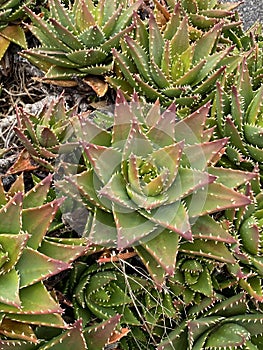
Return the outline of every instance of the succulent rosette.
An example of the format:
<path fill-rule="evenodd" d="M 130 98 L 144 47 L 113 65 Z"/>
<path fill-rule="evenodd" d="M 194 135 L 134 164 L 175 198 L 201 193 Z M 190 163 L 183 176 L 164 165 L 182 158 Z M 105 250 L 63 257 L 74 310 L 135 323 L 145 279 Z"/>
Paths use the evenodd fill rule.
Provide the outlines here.
<path fill-rule="evenodd" d="M 58 0 L 48 0 L 49 12 L 46 19 L 39 16 L 26 7 L 25 10 L 32 22 L 28 27 L 33 34 L 37 37 L 41 44 L 40 48 L 34 48 L 23 51 L 22 56 L 26 58 L 33 64 L 46 73 L 44 78 L 51 79 L 64 80 L 71 79 L 75 77 L 83 77 L 89 74 L 102 75 L 112 69 L 112 59 L 111 48 L 120 46 L 120 40 L 123 35 L 129 33 L 133 28 L 131 21 L 133 11 L 137 11 L 143 1 L 140 0 L 132 4 L 127 1 L 118 1 L 104 0 L 99 2 L 86 0 L 74 1 L 72 5 L 67 7 Z"/>
<path fill-rule="evenodd" d="M 133 102 L 129 105 L 120 91 L 118 93 L 116 103 L 113 125 L 110 130 L 103 129 L 85 116 L 75 117 L 73 124 L 83 147 L 87 170 L 77 174 L 65 173 L 64 179 L 56 182 L 57 188 L 65 194 L 81 201 L 90 212 L 84 234 L 95 244 L 110 247 L 116 247 L 120 250 L 133 246 L 146 264 L 150 256 L 168 273 L 173 275 L 180 239 L 193 241 L 193 228 L 196 222 L 201 224 L 196 229 L 198 243 L 204 238 L 211 240 L 220 240 L 219 246 L 212 248 L 213 242 L 206 250 L 202 244 L 206 256 L 210 249 L 216 255 L 223 242 L 233 242 L 233 237 L 225 233 L 208 214 L 247 204 L 251 201 L 244 195 L 232 189 L 253 177 L 254 173 L 247 173 L 234 170 L 223 170 L 212 166 L 221 157 L 227 138 L 209 142 L 213 130 L 203 130 L 209 110 L 209 105 L 204 106 L 184 120 L 177 121 L 174 104 L 162 113 L 158 102 L 145 109 L 140 104 L 136 94 L 133 98 Z M 198 245 L 184 242 L 183 251 L 203 251 Z M 231 175 L 232 181 L 228 184 L 224 179 Z M 197 220 L 202 216 L 202 223 Z"/>
<path fill-rule="evenodd" d="M 28 113 L 22 107 L 17 109 L 17 125 L 14 129 L 18 138 L 34 160 L 39 164 L 53 171 L 53 163 L 60 153 L 68 153 L 76 148 L 77 143 L 74 143 L 74 131 L 71 125 L 71 119 L 76 113 L 76 106 L 70 109 L 66 108 L 65 100 L 62 94 L 57 99 L 53 99 L 48 103 L 45 104 L 38 114 Z"/>
<path fill-rule="evenodd" d="M 218 294 L 218 299 L 209 304 L 208 300 L 204 299 L 199 305 L 195 305 L 188 310 L 187 316 L 160 344 L 157 348 L 159 350 L 170 350 L 179 348 L 183 350 L 194 349 L 240 349 L 262 349 L 262 313 L 255 310 L 248 310 L 247 299 L 245 293 L 238 293 L 227 298 L 222 295 Z"/>

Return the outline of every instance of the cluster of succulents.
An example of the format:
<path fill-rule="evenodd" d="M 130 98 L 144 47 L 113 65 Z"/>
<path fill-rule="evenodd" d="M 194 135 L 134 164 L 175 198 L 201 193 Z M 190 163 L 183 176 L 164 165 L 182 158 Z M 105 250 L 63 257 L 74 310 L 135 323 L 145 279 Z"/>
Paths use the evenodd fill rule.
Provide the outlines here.
<path fill-rule="evenodd" d="M 9 188 L 0 183 L 0 349 L 40 350 L 59 349 L 97 350 L 105 348 L 158 350 L 237 349 L 263 349 L 262 231 L 263 223 L 263 102 L 262 72 L 263 62 L 263 41 L 261 26 L 257 24 L 245 32 L 237 12 L 237 3 L 222 3 L 215 0 L 169 0 L 148 5 L 141 0 L 86 0 L 76 1 L 48 0 L 35 9 L 29 6 L 33 1 L 0 1 L 0 59 L 11 40 L 25 48 L 25 35 L 19 24 L 23 16 L 27 16 L 26 27 L 39 41 L 39 46 L 24 50 L 20 54 L 44 72 L 43 81 L 75 79 L 98 75 L 116 90 L 115 110 L 79 113 L 77 106 L 67 108 L 63 94 L 36 114 L 27 112 L 23 107 L 17 107 L 17 124 L 14 129 L 25 151 L 46 176 L 42 181 L 36 179 L 26 186 L 22 173 Z M 82 222 L 80 231 L 75 224 L 70 232 L 61 233 L 60 228 L 77 219 Z"/>
<path fill-rule="evenodd" d="M 84 233 L 94 244 L 112 247 L 116 247 L 120 250 L 133 246 L 144 262 L 156 283 L 162 285 L 166 273 L 173 274 L 178 250 L 197 252 L 197 254 L 206 256 L 207 252 L 218 251 L 222 244 L 221 260 L 230 259 L 227 249 L 224 256 L 224 246 L 222 242 L 230 242 L 232 237 L 227 236 L 221 238 L 221 242 L 213 250 L 214 240 L 220 235 L 222 228 L 208 215 L 216 212 L 249 204 L 249 198 L 231 189 L 253 178 L 256 174 L 228 169 L 222 170 L 213 166 L 220 158 L 221 152 L 227 141 L 226 138 L 210 142 L 211 130 L 203 130 L 209 109 L 209 105 L 205 105 L 183 120 L 177 121 L 173 104 L 161 114 L 158 102 L 149 108 L 142 108 L 135 94 L 130 106 L 118 90 L 113 124 L 111 133 L 95 124 L 94 121 L 80 117 L 74 120 L 76 130 L 86 156 L 87 170 L 74 175 L 65 173 L 64 178 L 55 184 L 67 197 L 79 193 L 79 199 L 83 198 L 85 205 L 93 214 L 88 218 L 87 229 Z M 193 238 L 192 226 L 198 230 L 200 219 L 205 227 L 199 234 L 198 239 Z M 229 177 L 233 180 L 226 185 L 225 177 Z M 209 248 L 205 248 L 205 239 L 209 244 Z M 211 237 L 207 237 L 208 230 L 212 232 Z"/>

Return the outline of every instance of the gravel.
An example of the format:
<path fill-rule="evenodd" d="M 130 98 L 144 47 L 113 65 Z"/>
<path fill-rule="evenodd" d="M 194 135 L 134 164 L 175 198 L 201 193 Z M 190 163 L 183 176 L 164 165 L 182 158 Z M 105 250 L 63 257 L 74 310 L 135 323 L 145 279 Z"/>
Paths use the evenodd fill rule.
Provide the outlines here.
<path fill-rule="evenodd" d="M 244 28 L 247 28 L 251 26 L 257 21 L 263 23 L 263 0 L 243 0 L 243 4 L 241 4 L 238 8 L 238 10 L 244 23 Z M 238 0 L 222 0 L 222 2 L 238 2 Z"/>

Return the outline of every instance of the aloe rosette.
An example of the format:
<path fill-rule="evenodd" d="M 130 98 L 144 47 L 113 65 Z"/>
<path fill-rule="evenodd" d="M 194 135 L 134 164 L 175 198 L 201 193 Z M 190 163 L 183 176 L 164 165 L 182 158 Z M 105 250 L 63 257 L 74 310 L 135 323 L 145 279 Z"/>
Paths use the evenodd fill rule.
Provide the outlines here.
<path fill-rule="evenodd" d="M 26 7 L 26 11 L 32 22 L 28 27 L 33 34 L 39 39 L 41 46 L 37 48 L 23 51 L 22 56 L 26 58 L 33 64 L 45 72 L 45 77 L 49 79 L 70 79 L 76 77 L 82 77 L 89 74 L 100 75 L 104 74 L 112 69 L 112 59 L 111 48 L 119 46 L 120 40 L 123 36 L 131 31 L 133 27 L 131 23 L 132 13 L 138 9 L 141 4 L 140 0 L 132 5 L 127 1 L 118 1 L 104 0 L 99 2 L 83 0 L 79 1 L 74 1 L 73 5 L 67 8 L 58 0 L 48 0 L 50 12 L 46 20 L 38 16 Z"/>
<path fill-rule="evenodd" d="M 61 95 L 56 99 L 54 98 L 48 105 L 47 102 L 38 114 L 32 114 L 25 111 L 22 107 L 17 109 L 17 125 L 14 129 L 18 138 L 34 160 L 39 164 L 51 170 L 52 170 L 58 154 L 68 153 L 76 148 L 76 143 L 74 143 L 74 131 L 71 125 L 71 119 L 76 113 L 76 107 L 69 109 L 66 108 L 66 104 L 63 95 Z"/>
<path fill-rule="evenodd" d="M 181 17 L 180 3 L 177 5 L 164 31 L 160 29 L 154 15 L 150 14 L 148 22 L 142 22 L 139 17 L 135 14 L 136 33 L 134 37 L 126 35 L 121 50 L 113 49 L 114 62 L 116 66 L 115 75 L 110 76 L 106 79 L 113 87 L 122 89 L 127 96 L 131 96 L 134 89 L 148 101 L 154 101 L 158 98 L 163 106 L 175 101 L 179 109 L 182 108 L 181 114 L 186 116 L 189 111 L 209 101 L 214 94 L 214 86 L 216 81 L 220 81 L 225 71 L 229 73 L 236 68 L 240 58 L 237 53 L 231 54 L 233 48 L 232 44 L 218 45 L 218 41 L 222 36 L 223 22 L 216 23 L 211 29 L 203 33 L 200 38 L 191 39 L 191 27 L 187 16 Z"/>
<path fill-rule="evenodd" d="M 158 102 L 146 110 L 140 107 L 136 94 L 130 106 L 119 91 L 118 92 L 112 129 L 108 131 L 87 118 L 76 117 L 74 122 L 77 135 L 82 143 L 88 169 L 78 174 L 66 173 L 64 178 L 56 183 L 58 190 L 81 201 L 91 213 L 84 233 L 94 244 L 111 247 L 116 247 L 120 250 L 133 246 L 157 280 L 163 281 L 165 273 L 173 274 L 178 250 L 224 260 L 224 253 L 228 262 L 233 260 L 223 242 L 233 242 L 233 237 L 223 230 L 209 214 L 229 208 L 245 205 L 251 202 L 248 198 L 232 189 L 254 177 L 256 174 L 227 169 L 223 170 L 212 166 L 221 156 L 227 139 L 209 141 L 213 130 L 203 130 L 210 106 L 206 105 L 184 120 L 178 121 L 175 114 L 174 104 L 161 114 Z M 224 181 L 229 175 L 233 181 Z M 209 245 L 202 240 L 209 240 Z M 185 243 L 180 245 L 181 238 Z"/>
<path fill-rule="evenodd" d="M 20 46 L 25 49 L 27 48 L 27 44 L 25 34 L 23 29 L 19 23 L 26 15 L 23 8 L 26 4 L 28 6 L 33 0 L 26 1 L 20 0 L 1 0 L 0 3 L 0 60 L 4 55 L 9 46 L 10 42 L 12 42 Z"/>
<path fill-rule="evenodd" d="M 72 300 L 74 308 L 75 318 L 82 318 L 84 326 L 89 324 L 95 316 L 99 320 L 106 320 L 118 314 L 121 315 L 120 323 L 131 325 L 140 325 L 140 320 L 134 311 L 133 300 L 129 294 L 133 295 L 133 298 L 139 298 L 143 293 L 145 288 L 149 283 L 143 278 L 129 275 L 125 276 L 120 266 L 109 263 L 101 265 L 97 263 L 89 266 L 84 260 L 76 263 L 68 279 L 67 279 L 64 293 Z M 129 293 L 126 289 L 127 286 L 127 279 L 130 289 Z"/>
<path fill-rule="evenodd" d="M 89 260 L 84 257 L 75 264 L 63 287 L 63 293 L 72 301 L 75 315 L 76 318 L 82 318 L 84 325 L 88 324 L 93 320 L 106 320 L 110 317 L 114 317 L 121 314 L 119 321 L 119 328 L 122 329 L 123 335 L 119 341 L 119 348 L 124 349 L 135 348 L 139 343 L 142 348 L 154 349 L 153 344 L 157 344 L 159 338 L 161 338 L 167 323 L 176 321 L 179 316 L 176 308 L 173 304 L 174 297 L 169 293 L 157 291 L 152 281 L 139 274 L 139 270 L 126 268 L 119 262 L 96 263 L 89 265 Z M 145 328 L 145 331 L 140 330 L 143 324 Z"/>
<path fill-rule="evenodd" d="M 53 296 L 51 291 L 48 291 L 43 282 L 48 278 L 70 268 L 73 261 L 90 249 L 86 239 L 68 239 L 45 236 L 63 200 L 62 198 L 45 203 L 51 182 L 51 176 L 49 176 L 25 193 L 23 178 L 21 174 L 6 193 L 0 182 L 0 215 L 1 219 L 0 232 L 0 282 L 1 286 L 0 295 L 0 346 L 3 347 L 21 342 L 37 343 L 38 339 L 34 331 L 35 326 L 53 327 L 62 329 L 68 327 L 62 317 L 63 310 Z"/>
<path fill-rule="evenodd" d="M 245 293 L 237 293 L 236 295 L 228 297 L 221 296 L 221 300 L 217 300 L 208 307 L 206 301 L 201 302 L 199 306 L 194 306 L 188 310 L 187 316 L 158 346 L 158 350 L 171 350 L 178 347 L 184 350 L 189 349 L 193 350 L 198 349 L 233 349 L 237 348 L 242 350 L 249 349 L 261 349 L 262 345 L 262 324 L 263 320 L 262 313 L 256 311 L 250 312 L 248 309 L 248 302 Z"/>

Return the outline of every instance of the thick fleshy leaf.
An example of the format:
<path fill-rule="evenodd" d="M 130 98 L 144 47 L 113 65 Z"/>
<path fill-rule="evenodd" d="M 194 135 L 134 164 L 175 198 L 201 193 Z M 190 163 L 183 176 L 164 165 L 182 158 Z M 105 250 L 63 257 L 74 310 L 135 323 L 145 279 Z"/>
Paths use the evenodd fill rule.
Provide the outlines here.
<path fill-rule="evenodd" d="M 84 242 L 85 242 L 83 239 L 83 246 L 79 244 L 81 243 L 76 241 L 77 245 L 73 244 L 72 245 L 68 244 L 63 244 L 63 240 L 59 241 L 59 238 L 56 243 L 56 241 L 51 241 L 47 239 L 44 239 L 41 244 L 40 249 L 39 247 L 39 252 L 53 259 L 62 261 L 66 263 L 70 263 L 72 262 L 79 257 L 85 254 L 85 253 L 89 248 L 87 244 L 85 247 Z"/>
<path fill-rule="evenodd" d="M 180 142 L 176 144 L 175 144 L 162 148 L 159 149 L 153 152 L 149 158 L 150 159 L 152 160 L 159 169 L 166 169 L 169 171 L 167 176 L 166 181 L 163 187 L 163 191 L 166 190 L 172 185 L 176 178 L 180 162 L 181 156 L 184 146 L 184 142 Z"/>
<path fill-rule="evenodd" d="M 63 5 L 63 4 L 58 1 L 54 0 L 49 0 L 49 3 L 51 18 L 56 18 L 56 16 L 57 16 L 60 22 L 64 27 L 69 29 L 70 31 L 75 32 L 76 28 L 75 29 L 75 24 L 71 17 L 69 16 L 68 15 L 67 10 Z"/>
<path fill-rule="evenodd" d="M 46 233 L 50 225 L 56 214 L 59 207 L 65 199 L 61 198 L 49 203 L 48 203 L 39 207 L 24 209 L 22 215 L 22 225 L 23 229 L 31 235 L 31 236 L 28 242 L 28 246 L 34 249 L 37 249 Z"/>
<path fill-rule="evenodd" d="M 220 261 L 233 264 L 234 262 L 235 264 L 235 259 L 231 253 L 222 242 L 212 241 L 207 241 L 203 240 L 195 239 L 193 243 L 189 243 L 187 242 L 182 245 L 179 247 L 179 251 L 184 253 L 191 254 L 195 256 L 201 256 L 219 261 Z"/>
<path fill-rule="evenodd" d="M 0 236 L 0 245 L 3 250 L 7 253 L 7 257 L 6 261 L 3 265 L 0 270 L 1 273 L 6 273 L 10 271 L 15 265 L 19 259 L 25 247 L 30 236 L 26 233 L 21 233 L 17 235 L 13 235 L 1 233 Z"/>
<path fill-rule="evenodd" d="M 176 114 L 176 109 L 175 104 L 171 104 L 168 108 L 164 113 L 160 114 L 160 108 L 159 104 L 155 104 L 151 109 L 147 117 L 147 121 L 150 127 L 146 134 L 151 141 L 152 141 L 154 145 L 159 147 L 163 147 L 171 145 L 175 143 L 174 134 L 175 136 Z"/>
<path fill-rule="evenodd" d="M 22 193 L 17 193 L 5 206 L 0 209 L 0 232 L 4 232 L 8 234 L 16 234 L 20 233 L 21 225 L 22 203 L 23 196 Z"/>
<path fill-rule="evenodd" d="M 202 239 L 213 240 L 217 242 L 236 243 L 236 240 L 226 229 L 210 216 L 207 215 L 199 217 L 192 226 L 192 232 L 194 239 Z"/>
<path fill-rule="evenodd" d="M 168 275 L 173 275 L 175 268 L 176 260 L 178 251 L 179 235 L 169 230 L 165 230 L 157 236 L 149 241 L 141 244 L 145 250 L 152 255 L 152 256 L 162 267 Z"/>
<path fill-rule="evenodd" d="M 256 173 L 251 172 L 247 172 L 238 170 L 215 167 L 209 167 L 208 170 L 209 174 L 210 174 L 217 177 L 216 181 L 214 182 L 219 183 L 220 183 L 225 186 L 231 188 L 231 189 L 239 187 L 239 186 L 252 180 L 257 176 Z"/>
<path fill-rule="evenodd" d="M 209 347 L 233 347 L 245 345 L 246 341 L 250 338 L 250 333 L 246 329 L 246 328 L 234 323 L 229 322 L 221 326 L 215 330 L 211 333 L 210 334 L 206 342 L 206 346 Z"/>
<path fill-rule="evenodd" d="M 136 156 L 132 154 L 129 158 L 128 163 L 128 172 L 127 177 L 128 175 L 128 181 L 131 189 L 138 193 L 142 193 L 141 181 L 140 180 L 139 167 L 142 163 L 142 159 L 137 157 Z"/>
<path fill-rule="evenodd" d="M 113 215 L 110 213 L 105 212 L 98 208 L 96 208 L 93 217 L 91 221 L 91 226 L 87 233 L 87 235 L 92 243 L 99 245 L 108 246 L 116 246 L 117 244 L 117 231 L 116 226 Z"/>
<path fill-rule="evenodd" d="M 186 166 L 196 169 L 201 170 L 205 170 L 207 166 L 211 163 L 216 155 L 222 151 L 223 147 L 227 144 L 228 140 L 227 138 L 203 143 L 197 145 L 184 146 L 184 153 L 182 159 L 182 163 Z"/>
<path fill-rule="evenodd" d="M 13 197 L 16 193 L 20 192 L 24 193 L 24 178 L 23 173 L 17 177 L 15 181 L 11 186 L 7 193 L 8 198 L 9 197 Z"/>
<path fill-rule="evenodd" d="M 203 188 L 207 189 L 208 185 L 214 182 L 216 178 L 208 173 L 186 168 L 179 168 L 177 176 L 175 181 L 171 187 L 165 192 L 168 197 L 167 204 L 173 203 L 184 198 L 198 190 Z"/>
<path fill-rule="evenodd" d="M 164 45 L 164 40 L 161 34 L 160 30 L 152 13 L 150 14 L 149 23 L 149 45 L 150 59 L 151 57 L 154 63 L 159 67 L 161 66 L 162 53 L 162 49 Z"/>
<path fill-rule="evenodd" d="M 137 212 L 130 212 L 127 216 L 127 213 L 120 211 L 118 207 L 113 209 L 113 213 L 118 235 L 118 248 L 123 249 L 131 245 L 134 245 L 140 240 L 154 232 L 157 229 L 158 225 L 150 221 L 146 218 L 141 215 Z"/>
<path fill-rule="evenodd" d="M 5 38 L 0 35 L 0 60 L 2 59 L 10 44 L 10 41 L 9 40 Z"/>
<path fill-rule="evenodd" d="M 60 272 L 69 268 L 71 268 L 69 264 L 62 261 L 53 259 L 31 248 L 25 248 L 16 266 L 16 268 L 20 275 L 20 288 L 25 287 L 34 284 Z M 32 261 L 34 262 L 32 265 Z"/>
<path fill-rule="evenodd" d="M 116 149 L 108 147 L 94 145 L 92 144 L 86 143 L 82 146 L 84 146 L 84 150 L 87 156 L 93 167 L 95 172 L 104 185 L 109 181 L 111 177 L 120 165 L 122 160 L 122 156 L 120 152 Z"/>
<path fill-rule="evenodd" d="M 9 350 L 11 346 L 18 350 L 35 350 L 35 344 L 27 341 L 15 340 L 9 340 L 11 339 L 6 340 L 0 339 L 0 345 L 2 349 L 3 350 Z"/>
<path fill-rule="evenodd" d="M 111 137 L 110 133 L 103 129 L 87 118 L 79 116 L 77 116 L 79 117 L 74 119 L 73 118 L 72 123 L 79 139 L 83 141 L 92 143 L 98 145 L 105 146 L 109 146 L 110 144 Z"/>
<path fill-rule="evenodd" d="M 151 196 L 149 192 L 147 196 L 147 189 L 146 191 L 144 187 L 143 190 L 145 193 L 140 194 L 132 189 L 131 187 L 127 186 L 126 185 L 126 190 L 129 197 L 135 205 L 139 208 L 146 209 L 144 210 L 149 211 L 157 207 L 157 208 L 166 203 L 168 198 L 165 194 L 158 194 L 159 190 L 158 193 L 153 187 L 152 191 L 156 194 Z"/>
<path fill-rule="evenodd" d="M 123 211 L 127 212 L 132 211 L 136 209 L 136 205 L 134 204 L 132 199 L 128 194 L 126 190 L 126 184 L 124 179 L 122 175 L 118 173 L 115 173 L 106 185 L 100 189 L 99 194 L 104 197 L 123 207 Z"/>
<path fill-rule="evenodd" d="M 62 309 L 58 305 L 51 296 L 50 294 L 44 286 L 42 282 L 29 286 L 20 290 L 20 298 L 22 307 L 18 310 L 17 308 L 13 306 L 0 303 L 0 310 L 4 312 L 8 312 L 8 317 L 11 319 L 16 320 L 16 314 L 18 315 L 17 319 L 24 316 L 29 316 L 29 321 L 31 315 L 40 315 L 58 313 L 62 313 Z"/>
<path fill-rule="evenodd" d="M 42 350 L 46 350 L 50 349 L 57 350 L 61 350 L 70 349 L 75 347 L 76 349 L 83 350 L 87 349 L 84 337 L 83 338 L 83 333 L 81 320 L 77 320 L 69 329 L 65 331 L 60 335 L 57 335 L 59 336 L 53 338 L 42 346 L 41 346 L 37 349 Z"/>
<path fill-rule="evenodd" d="M 41 206 L 44 202 L 45 201 L 51 184 L 52 176 L 51 174 L 47 176 L 33 188 L 29 191 L 25 193 L 23 200 L 23 209 L 24 209 Z"/>
<path fill-rule="evenodd" d="M 176 124 L 175 133 L 175 138 L 177 142 L 180 141 L 185 140 L 186 145 L 187 144 L 196 144 L 196 143 L 201 141 L 201 138 L 210 107 L 210 103 L 207 103 L 189 116 L 180 121 Z"/>
<path fill-rule="evenodd" d="M 125 36 L 125 40 L 128 46 L 129 52 L 129 53 L 134 60 L 135 63 L 137 67 L 139 74 L 147 81 L 151 81 L 150 73 L 148 63 L 148 56 L 147 54 L 141 46 L 134 40 L 128 36 Z"/>
<path fill-rule="evenodd" d="M 213 287 L 211 277 L 209 272 L 207 268 L 205 266 L 203 270 L 200 274 L 197 282 L 191 285 L 190 287 L 193 291 L 201 293 L 208 297 L 212 297 L 213 293 Z"/>
<path fill-rule="evenodd" d="M 83 334 L 87 344 L 89 350 L 96 350 L 104 347 L 109 341 L 115 329 L 119 323 L 120 321 L 121 316 L 120 315 L 116 315 L 101 323 L 91 327 L 89 327 L 85 329 Z"/>
<path fill-rule="evenodd" d="M 123 143 L 127 140 L 130 130 L 133 118 L 133 114 L 129 105 L 124 97 L 123 93 L 119 90 L 117 92 L 116 100 L 116 104 L 114 114 L 114 121 L 112 137 L 112 142 L 114 146 L 114 147 L 123 149 L 122 148 Z"/>
<path fill-rule="evenodd" d="M 123 149 L 122 159 L 124 160 L 128 159 L 131 154 L 142 157 L 146 157 L 150 154 L 151 154 L 153 150 L 153 146 L 151 142 L 148 138 L 142 131 L 140 126 L 138 120 L 134 117 L 132 121 L 129 133 Z"/>
<path fill-rule="evenodd" d="M 13 338 L 27 341 L 33 343 L 37 343 L 37 339 L 35 334 L 31 326 L 24 324 L 20 324 L 22 323 L 14 321 L 7 319 L 9 318 L 5 318 L 1 324 L 1 330 L 0 332 L 5 336 L 12 339 Z"/>
<path fill-rule="evenodd" d="M 191 217 L 195 217 L 219 211 L 226 210 L 224 209 L 239 207 L 247 205 L 251 202 L 249 198 L 225 186 L 220 184 L 215 183 L 208 185 L 208 191 L 198 190 L 195 195 L 191 199 L 191 196 L 185 199 L 189 214 Z"/>
<path fill-rule="evenodd" d="M 201 59 L 203 59 L 207 57 L 211 52 L 214 46 L 222 28 L 222 23 L 218 23 L 208 32 L 203 35 L 197 42 L 195 47 L 194 58 L 194 62 L 198 62 Z"/>
<path fill-rule="evenodd" d="M 10 272 L 0 275 L 0 283 L 1 287 L 0 294 L 0 302 L 3 303 L 14 306 L 18 308 L 22 305 L 21 304 L 19 296 L 19 276 L 15 269 L 12 269 Z"/>
<path fill-rule="evenodd" d="M 8 40 L 20 46 L 25 49 L 27 48 L 27 44 L 24 30 L 18 25 L 10 25 L 1 30 L 1 36 L 2 36 Z"/>
<path fill-rule="evenodd" d="M 169 205 L 163 205 L 158 208 L 148 212 L 140 209 L 140 213 L 149 220 L 165 228 L 178 234 L 184 238 L 188 240 L 192 240 L 192 234 L 187 211 L 182 203 L 179 201 Z"/>
<path fill-rule="evenodd" d="M 139 245 L 133 248 L 135 249 L 135 250 L 143 262 L 147 269 L 150 275 L 155 283 L 157 288 L 161 290 L 163 286 L 164 285 L 166 272 L 165 271 L 156 260 L 143 246 Z"/>
<path fill-rule="evenodd" d="M 189 47 L 189 37 L 188 22 L 188 18 L 186 17 L 184 17 L 176 33 L 173 37 L 171 41 L 171 53 L 173 58 L 175 55 L 179 55 L 186 51 Z"/>
<path fill-rule="evenodd" d="M 97 206 L 106 211 L 109 211 L 111 207 L 111 201 L 104 197 L 99 196 L 99 194 L 98 194 L 101 189 L 102 184 L 92 169 L 83 172 L 71 178 L 66 178 L 67 184 L 71 184 L 76 187 L 81 195 L 85 196 L 92 204 Z M 62 183 L 63 185 L 63 180 Z"/>

